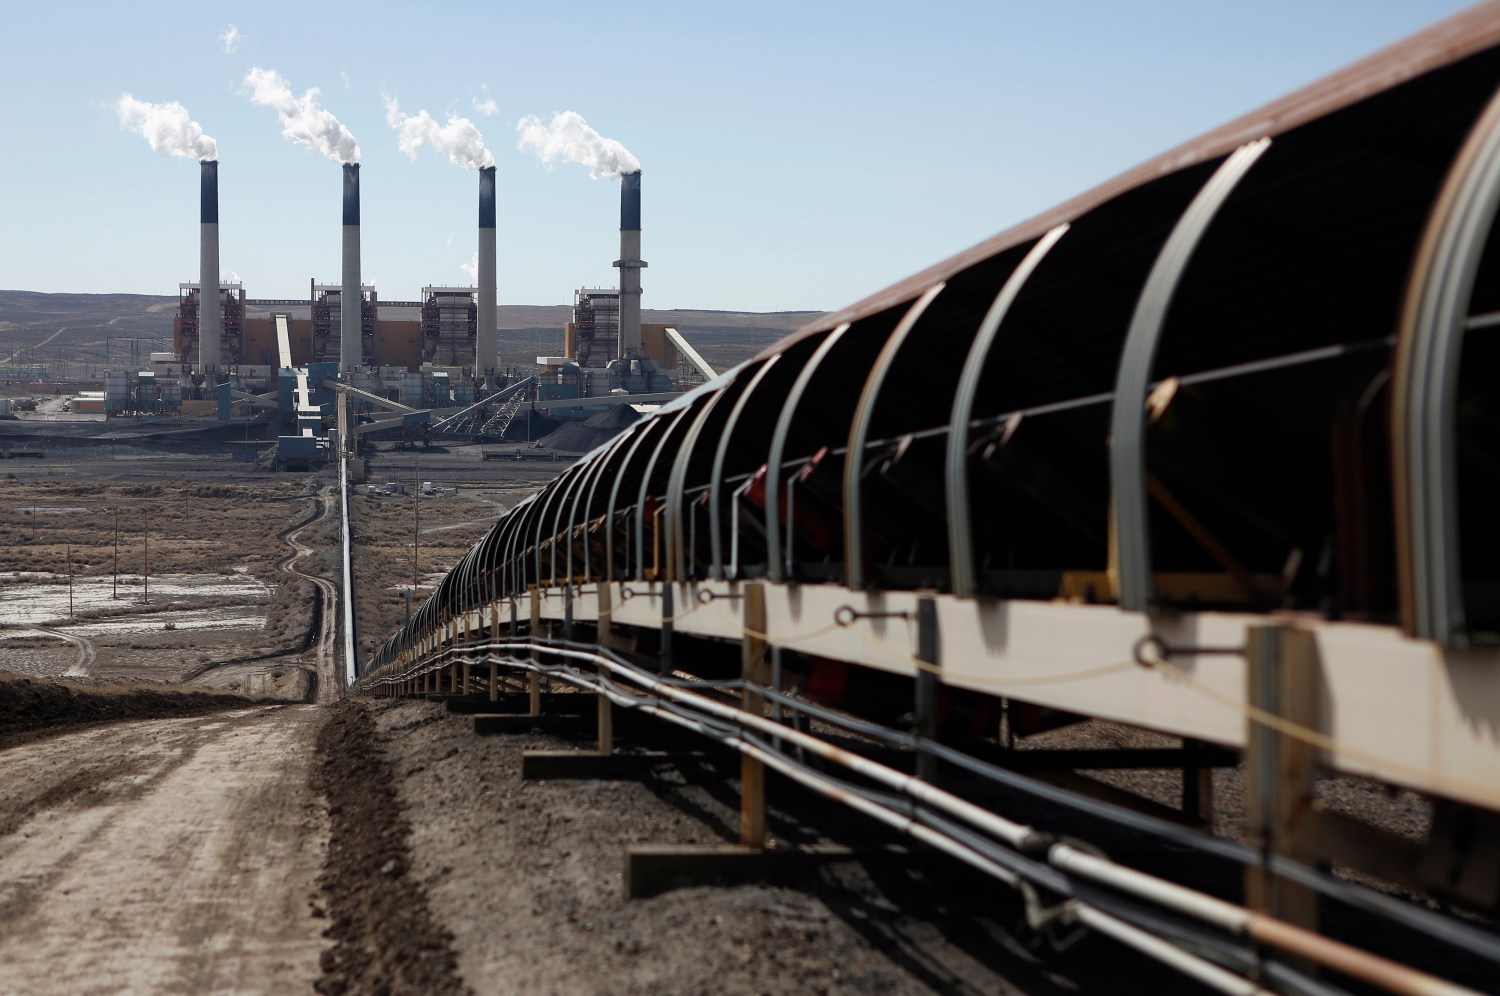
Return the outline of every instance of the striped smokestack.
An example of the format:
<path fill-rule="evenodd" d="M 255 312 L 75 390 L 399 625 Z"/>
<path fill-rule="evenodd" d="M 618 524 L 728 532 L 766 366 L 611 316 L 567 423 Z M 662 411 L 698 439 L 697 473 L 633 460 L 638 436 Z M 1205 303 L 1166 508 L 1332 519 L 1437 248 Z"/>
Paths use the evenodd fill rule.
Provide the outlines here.
<path fill-rule="evenodd" d="M 477 262 L 478 295 L 475 364 L 475 378 L 485 387 L 493 386 L 493 377 L 497 365 L 496 346 L 497 302 L 496 243 L 496 167 L 491 166 L 479 168 L 479 206 Z"/>
<path fill-rule="evenodd" d="M 351 372 L 360 367 L 362 360 L 362 297 L 360 281 L 360 230 L 359 163 L 344 163 L 343 168 L 342 288 L 341 292 L 340 367 L 342 372 Z"/>
<path fill-rule="evenodd" d="M 217 160 L 201 161 L 199 326 L 198 347 L 198 371 L 213 371 L 219 366 L 221 357 L 221 313 L 219 289 L 219 260 Z"/>
<path fill-rule="evenodd" d="M 613 264 L 620 269 L 619 340 L 619 356 L 623 358 L 638 357 L 641 352 L 641 294 L 640 269 L 647 265 L 640 257 L 640 195 L 641 171 L 621 173 L 621 258 Z"/>

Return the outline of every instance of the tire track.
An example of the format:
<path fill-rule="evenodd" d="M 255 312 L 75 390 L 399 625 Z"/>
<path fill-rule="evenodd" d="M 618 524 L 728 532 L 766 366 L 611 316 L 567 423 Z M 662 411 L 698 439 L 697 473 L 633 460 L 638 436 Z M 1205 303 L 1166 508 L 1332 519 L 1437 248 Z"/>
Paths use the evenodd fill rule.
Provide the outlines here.
<path fill-rule="evenodd" d="M 78 650 L 79 658 L 62 676 L 71 678 L 86 677 L 97 658 L 97 649 L 91 641 L 84 637 L 66 633 L 60 630 L 39 626 L 30 626 L 34 630 L 55 637 L 73 645 Z"/>
<path fill-rule="evenodd" d="M 8 751 L 0 780 L 0 809 L 17 814 L 0 838 L 0 992 L 305 992 L 318 975 L 325 923 L 311 908 L 327 830 L 325 812 L 310 784 L 321 711 L 307 706 L 242 709 L 214 716 L 128 723 L 77 733 Z"/>
<path fill-rule="evenodd" d="M 325 486 L 318 494 L 318 515 L 288 532 L 284 538 L 294 551 L 281 565 L 283 570 L 295 577 L 307 580 L 315 586 L 317 594 L 309 640 L 304 642 L 304 650 L 313 649 L 315 665 L 317 701 L 325 705 L 336 700 L 339 686 L 337 673 L 336 614 L 333 609 L 337 604 L 337 589 L 333 581 L 319 574 L 310 574 L 300 569 L 297 564 L 302 558 L 316 553 L 316 549 L 300 541 L 302 533 L 327 519 L 333 507 L 331 486 Z"/>
<path fill-rule="evenodd" d="M 296 561 L 317 550 L 298 541 L 300 534 L 328 517 L 331 506 L 330 500 L 331 488 L 325 487 L 315 498 L 312 512 L 300 521 L 279 531 L 277 535 L 293 549 L 278 562 L 278 568 L 294 577 L 308 580 L 315 585 L 307 631 L 298 645 L 206 664 L 184 673 L 179 680 L 190 682 L 211 671 L 232 666 L 270 661 L 303 654 L 317 646 L 315 662 L 312 667 L 300 663 L 289 665 L 307 673 L 310 681 L 305 702 L 324 702 L 324 689 L 328 687 L 324 665 L 325 647 L 332 648 L 335 636 L 331 629 L 328 599 L 337 595 L 333 582 L 319 575 L 307 574 L 296 567 Z"/>

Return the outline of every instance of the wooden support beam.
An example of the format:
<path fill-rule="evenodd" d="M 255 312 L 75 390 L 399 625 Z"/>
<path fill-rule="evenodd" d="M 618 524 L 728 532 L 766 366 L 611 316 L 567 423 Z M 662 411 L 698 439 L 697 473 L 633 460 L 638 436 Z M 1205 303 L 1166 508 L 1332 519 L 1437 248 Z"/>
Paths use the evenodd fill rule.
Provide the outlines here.
<path fill-rule="evenodd" d="M 921 663 L 915 679 L 915 703 L 916 735 L 927 742 L 936 742 L 938 738 L 937 705 L 940 680 L 938 669 L 940 661 L 936 606 L 936 600 L 926 596 L 918 601 L 917 610 L 918 648 L 917 657 Z M 938 757 L 919 747 L 916 760 L 916 776 L 926 782 L 936 782 L 938 777 Z"/>
<path fill-rule="evenodd" d="M 662 585 L 660 605 L 661 609 L 660 640 L 660 654 L 658 662 L 658 674 L 670 675 L 674 668 L 673 653 L 675 614 L 674 597 L 674 588 L 669 580 Z"/>
<path fill-rule="evenodd" d="M 539 589 L 533 589 L 529 600 L 531 616 L 529 633 L 534 645 L 539 640 L 542 623 L 540 612 L 540 600 L 537 596 Z M 531 698 L 531 712 L 534 716 L 540 713 L 540 676 L 537 672 L 533 671 L 528 674 L 528 686 Z M 540 650 L 534 646 L 531 655 L 532 662 L 540 662 L 541 658 Z"/>
<path fill-rule="evenodd" d="M 488 690 L 490 700 L 495 702 L 498 692 L 499 668 L 498 661 L 492 658 L 489 663 Z M 491 605 L 491 641 L 498 644 L 501 638 L 500 606 L 498 602 Z"/>
<path fill-rule="evenodd" d="M 764 634 L 768 631 L 764 583 L 750 583 L 744 587 L 741 643 L 742 675 L 749 682 L 763 683 L 768 680 Z M 741 756 L 741 846 L 758 850 L 764 847 L 766 835 L 765 794 L 765 772 L 763 763 L 746 755 Z M 742 709 L 759 715 L 764 713 L 763 699 L 747 688 L 742 694 Z"/>
<path fill-rule="evenodd" d="M 608 779 L 634 776 L 659 765 L 687 761 L 698 761 L 707 756 L 701 751 L 646 751 L 623 753 L 603 753 L 588 751 L 565 751 L 524 751 L 522 755 L 521 776 L 522 780 Z"/>
<path fill-rule="evenodd" d="M 553 713 L 537 715 L 507 713 L 503 714 L 476 714 L 473 718 L 473 728 L 476 735 L 514 734 L 536 731 L 552 733 L 580 733 L 588 729 L 589 717 L 578 714 Z"/>
<path fill-rule="evenodd" d="M 1008 751 L 996 757 L 997 762 L 1008 769 L 1023 772 L 1051 770 L 1121 770 L 1187 768 L 1210 770 L 1216 767 L 1236 767 L 1239 762 L 1238 754 L 1230 749 L 1198 744 L 1192 747 L 1176 748 L 1096 748 L 1030 749 Z"/>
<path fill-rule="evenodd" d="M 1313 789 L 1317 773 L 1317 750 L 1308 743 L 1249 718 L 1245 774 L 1246 821 L 1249 843 L 1264 855 L 1281 855 L 1312 866 L 1318 861 Z M 1247 633 L 1247 701 L 1253 706 L 1305 729 L 1317 727 L 1320 665 L 1314 633 L 1285 626 L 1251 626 Z M 1317 894 L 1308 887 L 1279 878 L 1263 866 L 1253 865 L 1246 869 L 1246 905 L 1312 931 L 1317 929 Z"/>
<path fill-rule="evenodd" d="M 597 751 L 603 755 L 609 755 L 614 749 L 614 739 L 613 706 L 608 697 L 602 694 L 597 694 Z"/>
<path fill-rule="evenodd" d="M 631 641 L 623 638 L 614 631 L 612 620 L 612 588 L 607 582 L 601 581 L 596 584 L 597 592 L 596 596 L 598 617 L 597 632 L 597 640 L 600 647 L 618 651 L 628 649 Z"/>
<path fill-rule="evenodd" d="M 855 849 L 838 845 L 813 845 L 767 849 L 748 848 L 740 845 L 681 846 L 677 845 L 636 845 L 626 848 L 624 881 L 627 898 L 645 898 L 678 888 L 707 884 L 728 884 L 781 879 L 791 876 L 804 876 L 819 865 L 844 861 L 909 861 L 910 851 L 898 845 Z"/>
<path fill-rule="evenodd" d="M 1198 741 L 1188 739 L 1183 742 L 1184 763 L 1181 770 L 1182 783 L 1181 804 L 1184 815 L 1208 825 L 1212 825 L 1214 800 L 1213 789 L 1213 766 L 1199 763 L 1205 745 Z"/>
<path fill-rule="evenodd" d="M 478 695 L 455 697 L 443 697 L 447 710 L 454 714 L 519 713 L 529 709 L 530 697 L 526 692 L 502 693 L 492 700 L 486 696 Z M 588 702 L 585 695 L 553 696 L 550 704 L 560 706 L 559 711 L 573 713 L 582 713 L 578 703 Z M 559 702 L 560 698 L 568 701 Z"/>

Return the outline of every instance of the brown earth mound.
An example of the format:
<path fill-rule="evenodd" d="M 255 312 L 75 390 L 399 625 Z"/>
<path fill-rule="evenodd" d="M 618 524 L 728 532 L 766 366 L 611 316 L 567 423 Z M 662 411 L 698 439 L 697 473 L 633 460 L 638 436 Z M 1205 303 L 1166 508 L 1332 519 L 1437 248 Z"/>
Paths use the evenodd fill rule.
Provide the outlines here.
<path fill-rule="evenodd" d="M 322 956 L 323 977 L 314 985 L 318 992 L 334 996 L 345 993 L 394 993 L 459 994 L 469 992 L 458 977 L 451 933 L 435 925 L 424 893 L 411 879 L 410 829 L 396 796 L 396 776 L 383 754 L 373 721 L 362 704 L 347 700 L 333 707 L 317 739 L 318 761 L 313 776 L 313 787 L 326 795 L 331 826 L 330 842 L 320 885 L 328 901 L 331 924 L 325 935 L 335 942 Z"/>
<path fill-rule="evenodd" d="M 125 686 L 102 686 L 94 688 L 58 681 L 0 672 L 0 747 L 12 746 L 16 743 L 83 725 L 124 720 L 189 716 L 270 703 L 267 699 L 252 699 L 241 695 Z"/>

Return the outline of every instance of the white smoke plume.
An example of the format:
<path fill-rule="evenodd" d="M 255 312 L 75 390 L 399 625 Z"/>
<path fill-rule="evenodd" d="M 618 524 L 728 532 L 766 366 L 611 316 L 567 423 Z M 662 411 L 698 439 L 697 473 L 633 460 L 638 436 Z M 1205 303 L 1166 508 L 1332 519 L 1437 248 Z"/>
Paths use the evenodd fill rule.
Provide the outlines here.
<path fill-rule="evenodd" d="M 301 144 L 337 163 L 357 163 L 360 159 L 360 149 L 352 133 L 331 113 L 318 105 L 319 89 L 311 87 L 299 97 L 293 93 L 287 80 L 274 70 L 255 67 L 246 76 L 244 82 L 249 89 L 251 102 L 274 108 L 279 115 L 284 137 Z"/>
<path fill-rule="evenodd" d="M 459 269 L 465 274 L 471 285 L 477 285 L 479 279 L 478 274 L 478 254 L 476 250 L 468 263 L 460 264 Z"/>
<path fill-rule="evenodd" d="M 481 86 L 482 96 L 471 97 L 475 111 L 486 116 L 493 116 L 499 112 L 499 105 L 490 94 L 488 85 Z"/>
<path fill-rule="evenodd" d="M 387 123 L 399 133 L 398 148 L 415 160 L 419 148 L 425 145 L 447 155 L 453 164 L 467 168 L 478 168 L 495 165 L 494 155 L 485 147 L 481 132 L 471 120 L 458 116 L 450 116 L 445 124 L 440 124 L 425 110 L 421 110 L 415 115 L 408 115 L 401 111 L 396 98 L 385 96 Z"/>
<path fill-rule="evenodd" d="M 179 102 L 159 104 L 138 100 L 128 93 L 124 93 L 115 105 L 121 125 L 143 136 L 153 150 L 166 155 L 193 159 L 210 160 L 217 157 L 216 140 L 204 134 L 202 127 L 191 118 L 186 108 Z"/>
<path fill-rule="evenodd" d="M 549 125 L 534 116 L 523 117 L 517 124 L 519 150 L 533 152 L 545 166 L 551 167 L 558 159 L 587 166 L 593 179 L 637 171 L 641 168 L 639 160 L 617 140 L 605 138 L 587 124 L 582 116 L 571 110 L 554 115 Z"/>
<path fill-rule="evenodd" d="M 226 31 L 217 38 L 222 45 L 225 54 L 234 54 L 244 37 L 236 25 L 230 24 Z"/>

